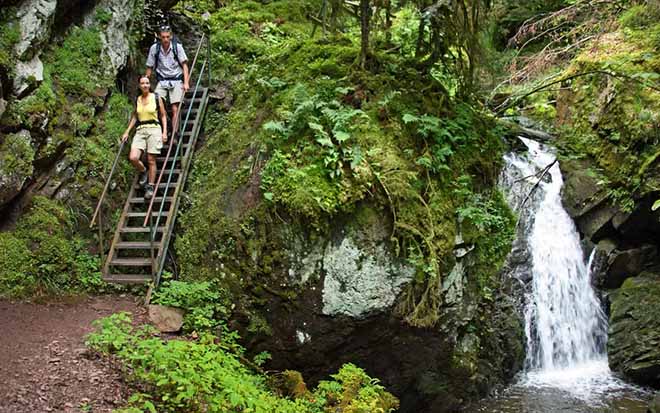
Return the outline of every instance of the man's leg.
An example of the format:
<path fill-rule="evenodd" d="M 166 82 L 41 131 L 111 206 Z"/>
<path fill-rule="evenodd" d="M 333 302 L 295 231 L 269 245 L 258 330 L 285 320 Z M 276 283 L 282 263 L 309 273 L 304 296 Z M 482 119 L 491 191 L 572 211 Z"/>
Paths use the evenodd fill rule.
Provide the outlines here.
<path fill-rule="evenodd" d="M 183 90 L 183 85 L 179 82 L 175 82 L 172 88 L 169 92 L 169 100 L 171 105 L 172 113 L 172 135 L 173 139 L 177 137 L 180 131 L 179 128 L 180 123 L 179 120 L 180 103 L 182 102 L 184 97 Z"/>
<path fill-rule="evenodd" d="M 171 107 L 172 113 L 172 137 L 173 139 L 177 137 L 179 132 L 179 119 L 178 115 L 179 111 L 179 103 L 172 103 Z"/>

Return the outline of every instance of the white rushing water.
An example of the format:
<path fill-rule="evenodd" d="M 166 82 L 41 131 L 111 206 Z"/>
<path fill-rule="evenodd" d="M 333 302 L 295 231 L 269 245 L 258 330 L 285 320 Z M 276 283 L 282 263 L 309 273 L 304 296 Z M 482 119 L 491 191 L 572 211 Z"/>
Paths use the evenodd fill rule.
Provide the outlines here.
<path fill-rule="evenodd" d="M 586 263 L 580 244 L 579 235 L 573 222 L 561 203 L 562 176 L 554 155 L 535 141 L 523 140 L 529 150 L 526 157 L 515 154 L 506 155 L 509 186 L 517 182 L 524 187 L 513 197 L 518 208 L 536 208 L 527 239 L 531 260 L 531 290 L 527 298 L 525 313 L 525 327 L 527 339 L 527 356 L 525 373 L 520 385 L 534 387 L 550 387 L 567 392 L 573 397 L 598 403 L 604 396 L 628 386 L 619 380 L 613 377 L 608 367 L 606 350 L 607 330 L 607 320 L 590 280 L 591 257 Z M 526 194 L 536 185 L 535 203 Z M 511 176 L 523 177 L 512 181 Z"/>

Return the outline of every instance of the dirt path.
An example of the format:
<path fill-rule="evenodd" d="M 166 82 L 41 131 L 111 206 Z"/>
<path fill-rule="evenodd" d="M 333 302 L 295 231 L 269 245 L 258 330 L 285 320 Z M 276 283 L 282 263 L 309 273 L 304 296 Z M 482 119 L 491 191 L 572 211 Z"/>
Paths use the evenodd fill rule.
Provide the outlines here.
<path fill-rule="evenodd" d="M 0 413 L 47 412 L 109 412 L 123 404 L 127 394 L 125 385 L 117 374 L 105 361 L 97 359 L 86 352 L 83 337 L 92 330 L 92 320 L 120 311 L 130 311 L 136 319 L 142 320 L 146 317 L 144 308 L 139 305 L 133 297 L 104 296 L 93 298 L 86 298 L 70 304 L 35 304 L 0 301 Z"/>

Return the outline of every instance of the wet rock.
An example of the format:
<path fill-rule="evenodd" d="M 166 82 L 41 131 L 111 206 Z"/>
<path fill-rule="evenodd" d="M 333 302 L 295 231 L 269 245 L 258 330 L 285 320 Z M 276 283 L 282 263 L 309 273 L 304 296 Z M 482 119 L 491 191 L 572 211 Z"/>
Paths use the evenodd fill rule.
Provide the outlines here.
<path fill-rule="evenodd" d="M 21 97 L 26 95 L 33 90 L 43 81 L 44 77 L 43 71 L 44 71 L 43 63 L 38 56 L 34 56 L 32 59 L 26 62 L 22 61 L 18 61 L 15 67 L 15 74 L 13 84 L 13 91 L 16 96 Z"/>
<path fill-rule="evenodd" d="M 598 242 L 594 247 L 594 255 L 590 270 L 591 270 L 592 283 L 602 289 L 607 275 L 608 264 L 608 260 L 612 252 L 616 249 L 618 244 L 616 240 L 610 238 L 606 238 Z"/>
<path fill-rule="evenodd" d="M 623 284 L 620 289 L 611 295 L 611 309 L 608 346 L 609 362 L 612 369 L 623 374 L 636 383 L 660 387 L 660 299 L 660 271 L 651 272 L 647 271 L 636 277 L 627 279 Z"/>
<path fill-rule="evenodd" d="M 612 224 L 612 219 L 619 211 L 619 209 L 604 202 L 603 202 L 577 218 L 576 223 L 581 233 L 590 238 L 592 242 L 597 242 L 607 237 L 615 235 L 616 233 Z"/>
<path fill-rule="evenodd" d="M 645 267 L 657 257 L 657 248 L 653 245 L 645 245 L 639 248 L 620 251 L 615 251 L 610 254 L 608 258 L 608 267 L 603 284 L 604 288 L 619 288 L 626 278 L 636 276 L 643 271 Z"/>
<path fill-rule="evenodd" d="M 20 41 L 15 45 L 15 50 L 18 57 L 23 60 L 28 60 L 35 56 L 42 45 L 48 40 L 53 22 L 57 4 L 57 0 L 26 0 L 21 3 L 17 12 L 17 17 L 21 32 Z"/>
<path fill-rule="evenodd" d="M 160 332 L 170 333 L 177 332 L 182 329 L 184 312 L 182 309 L 159 305 L 149 305 L 148 310 L 149 319 Z"/>
<path fill-rule="evenodd" d="M 575 218 L 583 215 L 590 210 L 603 201 L 604 195 L 598 187 L 596 178 L 589 173 L 589 163 L 582 161 L 569 160 L 561 162 L 560 166 L 564 177 L 564 185 L 562 188 L 562 201 L 564 207 L 571 217 Z"/>

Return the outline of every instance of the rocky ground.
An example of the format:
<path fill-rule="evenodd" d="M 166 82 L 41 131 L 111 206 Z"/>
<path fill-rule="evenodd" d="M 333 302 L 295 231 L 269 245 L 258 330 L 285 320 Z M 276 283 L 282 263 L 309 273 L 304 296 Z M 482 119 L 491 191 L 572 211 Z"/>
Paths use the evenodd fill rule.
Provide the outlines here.
<path fill-rule="evenodd" d="M 0 301 L 0 323 L 2 330 L 0 341 L 0 413 L 40 412 L 110 412 L 124 402 L 127 396 L 127 387 L 117 372 L 107 362 L 96 357 L 87 351 L 84 344 L 84 336 L 93 330 L 92 322 L 96 319 L 121 311 L 127 311 L 133 314 L 134 319 L 140 322 L 146 317 L 146 311 L 135 298 L 128 296 L 121 297 L 106 296 L 91 298 L 77 299 L 73 302 L 40 304 Z"/>

